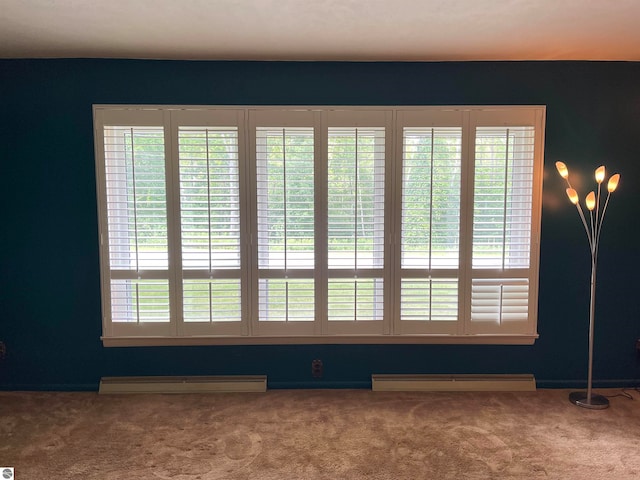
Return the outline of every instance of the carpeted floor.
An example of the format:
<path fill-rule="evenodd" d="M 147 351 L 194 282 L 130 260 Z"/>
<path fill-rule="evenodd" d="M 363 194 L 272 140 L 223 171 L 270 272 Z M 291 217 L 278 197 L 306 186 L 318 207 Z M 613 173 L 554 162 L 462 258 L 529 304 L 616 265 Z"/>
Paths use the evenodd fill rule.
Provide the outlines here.
<path fill-rule="evenodd" d="M 289 480 L 316 479 L 562 479 L 619 480 L 640 478 L 640 394 L 632 391 L 633 401 L 622 397 L 611 398 L 611 408 L 600 411 L 585 410 L 569 403 L 567 390 L 543 390 L 527 393 L 391 393 L 362 390 L 277 390 L 259 394 L 127 395 L 102 395 L 91 393 L 0 392 L 0 466 L 13 466 L 16 480 L 57 479 L 99 479 L 103 480 L 154 479 L 186 480 L 241 479 Z M 611 396 L 620 390 L 600 391 Z"/>

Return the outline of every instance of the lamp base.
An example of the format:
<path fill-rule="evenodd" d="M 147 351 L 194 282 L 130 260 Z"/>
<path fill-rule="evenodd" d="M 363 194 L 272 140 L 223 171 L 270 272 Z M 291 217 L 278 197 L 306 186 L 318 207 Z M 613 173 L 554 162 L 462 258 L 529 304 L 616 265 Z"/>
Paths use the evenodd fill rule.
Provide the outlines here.
<path fill-rule="evenodd" d="M 570 402 L 576 405 L 584 408 L 601 410 L 599 409 L 605 409 L 609 407 L 609 400 L 605 397 L 601 395 L 592 394 L 590 400 L 588 397 L 587 392 L 580 391 L 570 393 L 569 398 Z"/>

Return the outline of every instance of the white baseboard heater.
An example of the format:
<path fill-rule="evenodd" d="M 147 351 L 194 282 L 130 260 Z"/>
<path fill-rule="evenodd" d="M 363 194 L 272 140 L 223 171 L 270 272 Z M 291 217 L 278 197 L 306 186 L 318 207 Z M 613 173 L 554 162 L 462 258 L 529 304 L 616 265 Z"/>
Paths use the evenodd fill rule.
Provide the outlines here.
<path fill-rule="evenodd" d="M 99 388 L 99 394 L 163 393 L 207 393 L 226 392 L 230 393 L 237 392 L 265 392 L 267 384 L 266 376 L 262 375 L 254 376 L 153 376 L 131 377 L 102 377 Z"/>
<path fill-rule="evenodd" d="M 534 376 L 529 374 L 515 375 L 502 374 L 496 375 L 477 375 L 473 374 L 463 375 L 427 375 L 399 375 L 379 374 L 372 376 L 372 391 L 431 391 L 435 392 L 468 391 L 536 391 L 536 384 Z"/>

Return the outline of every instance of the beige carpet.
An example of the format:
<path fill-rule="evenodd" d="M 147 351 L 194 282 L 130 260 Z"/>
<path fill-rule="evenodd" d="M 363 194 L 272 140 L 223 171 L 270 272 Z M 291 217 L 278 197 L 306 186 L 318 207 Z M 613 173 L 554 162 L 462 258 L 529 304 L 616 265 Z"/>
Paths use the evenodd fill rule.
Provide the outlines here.
<path fill-rule="evenodd" d="M 545 390 L 529 393 L 388 393 L 357 390 L 281 390 L 258 394 L 126 395 L 100 396 L 94 393 L 0 392 L 0 466 L 14 466 L 17 480 L 46 479 L 168 479 L 172 480 L 255 479 L 297 480 L 310 479 L 604 479 L 614 480 L 640 478 L 640 395 L 633 391 L 633 401 L 620 397 L 612 398 L 609 410 L 591 411 L 574 406 L 567 401 L 568 390 Z M 620 390 L 598 391 L 610 395 Z"/>

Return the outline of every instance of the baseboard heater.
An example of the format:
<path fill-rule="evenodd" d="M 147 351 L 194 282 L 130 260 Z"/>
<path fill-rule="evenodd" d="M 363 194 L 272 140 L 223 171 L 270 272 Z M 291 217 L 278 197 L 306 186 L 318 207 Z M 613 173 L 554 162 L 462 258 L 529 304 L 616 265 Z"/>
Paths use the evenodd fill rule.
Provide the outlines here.
<path fill-rule="evenodd" d="M 99 394 L 161 393 L 192 393 L 239 392 L 266 392 L 267 378 L 262 374 L 256 376 L 154 376 L 132 377 L 102 377 L 99 388 Z"/>
<path fill-rule="evenodd" d="M 401 375 L 378 374 L 372 376 L 372 391 L 379 391 L 470 391 L 536 391 L 536 384 L 534 376 L 529 374 L 515 375 L 429 375 Z"/>

